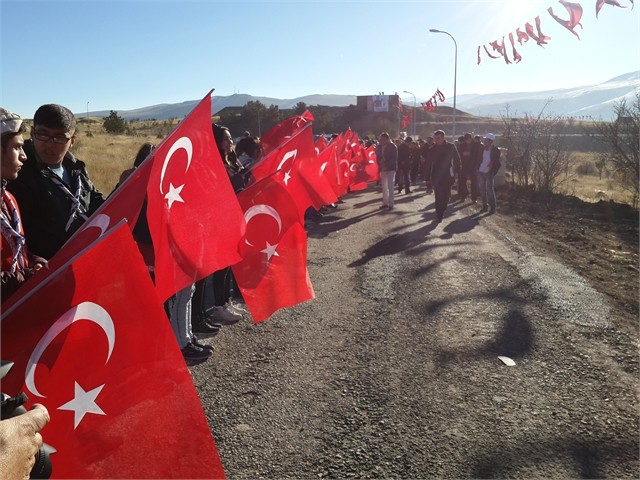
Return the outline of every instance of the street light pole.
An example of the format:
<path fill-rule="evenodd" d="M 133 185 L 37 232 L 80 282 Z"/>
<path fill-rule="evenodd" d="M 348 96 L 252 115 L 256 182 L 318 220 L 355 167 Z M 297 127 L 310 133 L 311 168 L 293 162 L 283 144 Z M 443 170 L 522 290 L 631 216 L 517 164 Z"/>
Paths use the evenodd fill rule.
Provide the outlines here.
<path fill-rule="evenodd" d="M 457 140 L 456 139 L 456 101 L 457 69 L 457 52 L 458 50 L 457 43 L 454 37 L 448 32 L 436 29 L 430 29 L 429 31 L 433 33 L 442 33 L 447 35 L 453 40 L 455 48 L 454 73 L 454 86 L 453 109 L 453 141 Z"/>
<path fill-rule="evenodd" d="M 412 138 L 415 137 L 415 125 L 416 105 L 416 96 L 412 93 L 408 91 L 403 91 L 403 93 L 405 93 L 409 94 L 413 96 L 414 102 L 412 114 Z"/>

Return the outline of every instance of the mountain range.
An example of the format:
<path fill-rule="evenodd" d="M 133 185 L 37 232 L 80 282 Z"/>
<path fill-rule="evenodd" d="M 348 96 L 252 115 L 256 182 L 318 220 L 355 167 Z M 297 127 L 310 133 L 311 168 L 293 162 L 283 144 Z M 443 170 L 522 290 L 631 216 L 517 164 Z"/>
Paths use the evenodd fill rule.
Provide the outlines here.
<path fill-rule="evenodd" d="M 640 71 L 635 71 L 611 79 L 603 83 L 578 87 L 532 92 L 518 92 L 483 94 L 459 94 L 456 99 L 456 108 L 473 115 L 485 117 L 500 117 L 506 114 L 507 105 L 511 116 L 537 115 L 544 109 L 544 114 L 610 120 L 614 115 L 614 105 L 624 99 L 631 103 L 640 89 Z M 240 107 L 251 101 L 259 101 L 267 106 L 275 105 L 282 109 L 289 109 L 302 102 L 309 106 L 317 105 L 343 107 L 356 104 L 356 95 L 342 95 L 322 94 L 310 95 L 289 99 L 283 99 L 255 96 L 247 94 L 235 94 L 228 96 L 213 96 L 212 115 L 227 107 Z M 118 111 L 118 115 L 127 120 L 161 120 L 173 118 L 183 118 L 196 106 L 199 100 L 191 100 L 173 104 L 161 104 L 124 111 Z M 95 111 L 88 114 L 95 117 L 107 117 L 110 111 Z M 408 106 L 413 106 L 413 96 L 409 99 L 402 98 L 402 102 Z M 417 98 L 415 102 L 420 103 L 428 99 Z M 84 114 L 76 114 L 81 118 Z"/>

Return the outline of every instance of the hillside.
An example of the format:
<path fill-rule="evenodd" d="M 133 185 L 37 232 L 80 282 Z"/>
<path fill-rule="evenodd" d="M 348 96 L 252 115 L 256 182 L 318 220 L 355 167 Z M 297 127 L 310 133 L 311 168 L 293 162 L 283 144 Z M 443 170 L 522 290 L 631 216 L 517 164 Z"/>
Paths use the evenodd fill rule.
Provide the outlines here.
<path fill-rule="evenodd" d="M 486 117 L 500 117 L 505 111 L 507 104 L 512 115 L 521 115 L 540 112 L 546 103 L 552 100 L 545 111 L 551 114 L 598 119 L 609 119 L 613 116 L 613 105 L 624 98 L 631 98 L 640 87 L 640 71 L 634 71 L 595 85 L 585 85 L 571 88 L 531 92 L 511 92 L 487 94 L 462 94 L 457 96 L 456 105 L 458 109 L 471 114 Z M 227 96 L 213 96 L 212 115 L 227 107 L 240 107 L 251 101 L 259 101 L 267 106 L 275 105 L 282 109 L 290 109 L 300 101 L 308 105 L 319 105 L 335 107 L 344 107 L 356 104 L 356 95 L 315 94 L 291 99 L 281 99 L 240 94 Z M 190 100 L 175 104 L 161 104 L 130 110 L 117 110 L 119 115 L 128 120 L 162 120 L 174 118 L 181 119 L 193 109 L 199 100 Z M 92 117 L 104 117 L 108 115 L 109 110 L 88 112 Z M 413 98 L 402 98 L 406 106 L 413 107 Z M 416 98 L 417 103 L 424 102 L 426 98 Z M 87 112 L 80 112 L 77 116 L 86 116 Z M 450 106 L 451 97 L 445 105 Z"/>

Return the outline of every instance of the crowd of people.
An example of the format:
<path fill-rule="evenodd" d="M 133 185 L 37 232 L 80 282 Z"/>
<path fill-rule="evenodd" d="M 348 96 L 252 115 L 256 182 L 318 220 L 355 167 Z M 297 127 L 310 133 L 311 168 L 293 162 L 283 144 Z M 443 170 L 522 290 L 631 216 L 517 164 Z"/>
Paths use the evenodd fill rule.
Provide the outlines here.
<path fill-rule="evenodd" d="M 412 137 L 400 138 L 391 141 L 388 133 L 384 132 L 380 134 L 376 148 L 382 191 L 382 210 L 390 210 L 394 208 L 394 192 L 410 194 L 412 185 L 417 185 L 420 180 L 426 183 L 426 194 L 434 193 L 435 203 L 436 222 L 442 222 L 451 197 L 452 187 L 457 183 L 457 199 L 462 202 L 470 197 L 472 204 L 478 204 L 479 199 L 482 203 L 481 212 L 496 213 L 496 200 L 494 188 L 494 178 L 501 166 L 499 149 L 495 144 L 495 134 L 488 133 L 482 137 L 468 133 L 459 137 L 455 143 L 447 142 L 444 130 L 438 130 L 425 140 L 420 138 L 415 141 Z M 364 144 L 368 146 L 376 142 L 365 137 Z"/>

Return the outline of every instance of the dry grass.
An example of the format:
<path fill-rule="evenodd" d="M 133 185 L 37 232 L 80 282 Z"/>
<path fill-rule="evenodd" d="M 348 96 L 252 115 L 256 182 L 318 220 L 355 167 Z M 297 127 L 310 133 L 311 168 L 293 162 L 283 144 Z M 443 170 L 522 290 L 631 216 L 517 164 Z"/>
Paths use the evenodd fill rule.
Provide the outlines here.
<path fill-rule="evenodd" d="M 175 127 L 178 121 L 153 121 L 135 122 L 128 124 L 134 135 L 109 135 L 101 128 L 101 120 L 91 118 L 89 124 L 85 121 L 80 123 L 77 130 L 77 140 L 73 150 L 74 154 L 86 163 L 91 179 L 100 191 L 107 195 L 111 192 L 117 183 L 121 172 L 131 167 L 140 146 L 147 141 L 158 145 Z M 620 189 L 614 179 L 604 174 L 600 179 L 595 164 L 599 154 L 583 152 L 574 152 L 572 172 L 560 188 L 560 193 L 576 196 L 584 201 L 595 202 L 602 200 L 612 200 L 618 203 L 632 203 L 631 194 Z M 595 173 L 587 175 L 576 173 L 576 168 L 583 163 L 593 163 Z"/>
<path fill-rule="evenodd" d="M 614 178 L 608 172 L 604 172 L 601 178 L 596 168 L 595 164 L 600 154 L 584 152 L 574 152 L 572 155 L 573 162 L 572 171 L 568 180 L 560 188 L 559 193 L 563 193 L 569 195 L 573 195 L 587 202 L 597 202 L 601 200 L 607 201 L 611 200 L 617 203 L 623 203 L 632 204 L 632 194 L 621 189 Z M 576 172 L 577 167 L 584 163 L 589 164 L 593 164 L 593 174 L 580 174 Z"/>
<path fill-rule="evenodd" d="M 157 122 L 135 122 L 130 126 L 134 131 L 134 135 L 111 135 L 106 133 L 101 126 L 101 120 L 93 120 L 88 123 L 84 121 L 79 124 L 76 131 L 77 139 L 72 151 L 75 156 L 87 164 L 87 168 L 91 180 L 102 193 L 106 196 L 113 190 L 119 179 L 121 172 L 131 167 L 139 149 L 144 143 L 149 142 L 157 145 L 170 133 L 177 123 L 161 121 Z"/>

